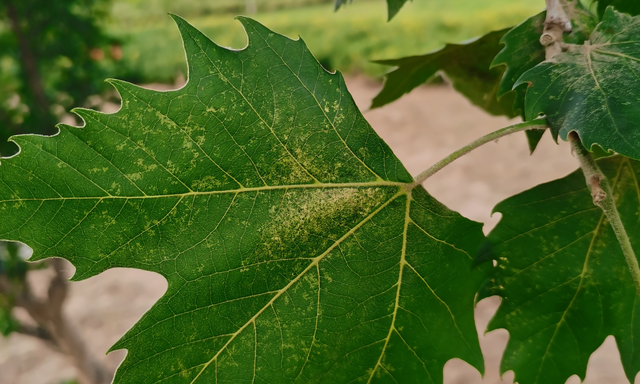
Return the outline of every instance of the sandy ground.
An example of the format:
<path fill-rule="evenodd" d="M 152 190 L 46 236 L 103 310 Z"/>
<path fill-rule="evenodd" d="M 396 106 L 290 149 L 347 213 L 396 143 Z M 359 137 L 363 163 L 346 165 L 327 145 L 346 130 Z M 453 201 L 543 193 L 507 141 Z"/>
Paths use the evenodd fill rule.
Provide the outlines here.
<path fill-rule="evenodd" d="M 493 206 L 505 198 L 541 183 L 564 176 L 578 167 L 565 142 L 557 146 L 549 136 L 545 136 L 538 150 L 529 157 L 525 134 L 517 134 L 489 144 L 458 160 L 428 180 L 425 185 L 431 194 L 451 208 L 474 220 L 485 223 L 486 233 L 499 221 L 499 215 L 489 215 Z M 373 127 L 386 141 L 412 174 L 416 174 L 455 150 L 480 136 L 509 124 L 508 119 L 489 116 L 469 103 L 447 86 L 418 89 L 391 105 L 364 113 Z M 64 309 L 89 344 L 90 350 L 114 370 L 125 354 L 122 350 L 105 355 L 106 350 L 165 292 L 166 282 L 158 275 L 138 270 L 114 269 L 85 281 L 71 284 L 71 293 Z M 0 384 L 56 384 L 74 377 L 74 369 L 64 356 L 51 351 L 38 341 L 14 333 L 7 339 L 0 338 Z M 486 325 L 499 303 L 497 297 L 481 301 L 476 310 L 476 319 L 487 366 L 484 378 L 466 363 L 455 359 L 445 365 L 445 384 L 482 384 L 512 383 L 513 373 L 508 371 L 501 380 L 498 367 L 501 355 L 508 338 L 508 332 L 501 330 L 482 335 Z M 610 338 L 591 356 L 585 384 L 627 384 L 614 340 Z M 364 111 L 381 85 L 361 78 L 349 78 L 348 85 L 357 103 Z M 566 382 L 576 384 L 580 382 L 576 376 Z M 42 281 L 41 274 L 33 279 Z"/>

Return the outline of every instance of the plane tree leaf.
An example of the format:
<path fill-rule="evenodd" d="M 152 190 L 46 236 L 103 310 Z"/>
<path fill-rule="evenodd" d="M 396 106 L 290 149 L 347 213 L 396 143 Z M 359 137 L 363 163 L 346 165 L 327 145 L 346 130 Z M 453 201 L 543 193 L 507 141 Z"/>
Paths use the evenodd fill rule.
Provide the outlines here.
<path fill-rule="evenodd" d="M 546 12 L 542 12 L 529 18 L 520 24 L 506 32 L 499 42 L 505 46 L 495 55 L 490 67 L 504 66 L 504 73 L 498 86 L 497 96 L 500 97 L 513 90 L 514 85 L 519 77 L 529 69 L 544 61 L 545 56 L 544 47 L 540 44 L 539 39 L 544 27 L 544 21 L 546 17 Z"/>
<path fill-rule="evenodd" d="M 495 57 L 491 64 L 491 68 L 504 66 L 504 73 L 497 89 L 496 97 L 500 98 L 512 91 L 516 93 L 513 108 L 514 112 L 524 115 L 524 95 L 526 91 L 526 86 L 520 86 L 514 89 L 515 82 L 525 71 L 544 61 L 545 53 L 543 46 L 539 43 L 539 39 L 543 29 L 546 11 L 529 18 L 506 33 L 499 42 L 505 45 Z M 525 131 L 529 145 L 530 151 L 534 151 L 544 132 L 543 130 Z"/>
<path fill-rule="evenodd" d="M 574 373 L 584 379 L 589 357 L 610 334 L 615 337 L 626 374 L 631 382 L 640 370 L 640 320 L 637 315 L 640 305 L 637 299 L 633 282 L 619 244 L 602 211 L 594 205 L 581 170 L 566 177 L 537 187 L 501 202 L 494 210 L 504 215 L 477 256 L 480 261 L 494 260 L 497 264 L 479 297 L 498 295 L 503 299 L 500 307 L 488 326 L 488 330 L 503 328 L 509 331 L 510 337 L 502 360 L 501 371 L 514 370 L 516 382 L 523 384 L 563 384 Z M 598 160 L 599 164 L 611 183 L 617 206 L 634 248 L 640 251 L 640 229 L 637 216 L 640 211 L 640 191 L 637 181 L 640 176 L 640 162 L 619 156 Z"/>
<path fill-rule="evenodd" d="M 505 66 L 504 75 L 500 81 L 497 94 L 500 97 L 512 90 L 520 77 L 527 71 L 545 60 L 545 51 L 539 40 L 544 28 L 544 22 L 546 18 L 546 10 L 529 18 L 517 26 L 506 32 L 500 41 L 504 46 L 491 63 L 492 67 Z M 567 11 L 571 18 L 573 28 L 571 33 L 564 36 L 564 41 L 573 44 L 581 44 L 588 39 L 595 27 L 596 20 L 588 11 L 578 4 Z"/>
<path fill-rule="evenodd" d="M 500 40 L 509 29 L 492 32 L 466 44 L 449 44 L 437 51 L 423 55 L 390 60 L 375 61 L 381 64 L 398 67 L 386 74 L 384 86 L 378 95 L 373 99 L 372 108 L 379 107 L 396 100 L 426 82 L 438 73 L 443 72 L 455 88 L 475 105 L 494 115 L 505 115 L 514 118 L 517 114 L 513 109 L 514 97 L 505 97 L 499 101 L 497 97 L 498 85 L 505 69 L 501 68 L 490 69 L 490 65 L 493 59 L 500 50 Z"/>
<path fill-rule="evenodd" d="M 399 11 L 402 7 L 408 0 L 386 0 L 387 4 L 388 16 L 388 21 L 390 21 Z M 342 6 L 347 4 L 353 0 L 334 0 L 334 6 L 336 10 Z"/>
<path fill-rule="evenodd" d="M 640 69 L 640 42 L 634 36 L 640 35 L 640 17 L 633 17 L 616 11 L 609 6 L 604 17 L 585 44 L 570 47 L 568 51 L 559 54 L 524 73 L 515 85 L 529 83 L 525 101 L 525 114 L 527 119 L 531 119 L 541 114 L 545 114 L 549 122 L 552 134 L 566 140 L 569 132 L 576 131 L 587 148 L 597 144 L 607 151 L 612 150 L 631 158 L 640 159 L 640 131 L 638 122 L 640 118 L 637 106 L 640 102 L 640 94 L 637 90 L 640 84 L 637 74 Z"/>
<path fill-rule="evenodd" d="M 545 60 L 545 51 L 539 40 L 544 28 L 544 22 L 546 18 L 546 10 L 526 20 L 506 33 L 500 41 L 505 46 L 495 57 L 491 64 L 491 68 L 504 66 L 504 74 L 498 87 L 497 97 L 501 98 L 510 91 L 516 91 L 514 109 L 524 116 L 526 85 L 515 86 L 518 79 L 527 71 Z M 566 12 L 570 16 L 573 28 L 571 34 L 566 34 L 564 38 L 567 43 L 582 44 L 590 35 L 596 24 L 596 19 L 579 3 L 565 3 L 567 7 Z M 545 131 L 539 130 L 525 131 L 532 153 Z"/>
<path fill-rule="evenodd" d="M 3 159 L 0 168 L 0 239 L 25 242 L 34 249 L 32 260 L 63 256 L 77 267 L 74 280 L 86 279 L 112 267 L 130 267 L 159 273 L 168 280 L 168 291 L 112 349 L 129 350 L 116 375 L 115 383 L 220 383 L 244 381 L 278 383 L 442 383 L 444 363 L 454 357 L 461 358 L 482 371 L 483 363 L 473 319 L 473 299 L 485 275 L 471 268 L 473 254 L 484 239 L 480 224 L 466 219 L 437 202 L 421 186 L 413 187 L 413 178 L 357 110 L 340 74 L 326 73 L 300 40 L 287 39 L 246 18 L 239 18 L 250 38 L 247 48 L 237 51 L 220 47 L 176 16 L 188 59 L 189 81 L 179 90 L 159 92 L 112 80 L 122 99 L 122 108 L 112 115 L 79 108 L 76 112 L 86 122 L 83 128 L 62 125 L 56 137 L 25 135 L 12 138 L 22 149 L 17 156 Z"/>

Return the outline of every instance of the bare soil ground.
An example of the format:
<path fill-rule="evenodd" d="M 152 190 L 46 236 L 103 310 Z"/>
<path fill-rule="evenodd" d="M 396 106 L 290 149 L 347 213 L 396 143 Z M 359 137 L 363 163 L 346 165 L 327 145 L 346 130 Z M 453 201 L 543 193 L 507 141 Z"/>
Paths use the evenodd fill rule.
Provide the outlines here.
<path fill-rule="evenodd" d="M 490 216 L 492 207 L 503 199 L 541 183 L 562 177 L 576 169 L 577 164 L 565 142 L 557 146 L 547 134 L 534 154 L 530 157 L 524 134 L 517 134 L 486 145 L 452 164 L 425 183 L 427 190 L 444 204 L 470 218 L 484 223 L 486 233 L 499 221 L 499 215 Z M 416 174 L 448 154 L 478 137 L 509 124 L 507 119 L 488 116 L 447 86 L 418 89 L 391 105 L 364 113 L 369 122 L 391 147 L 412 174 Z M 87 342 L 92 353 L 101 358 L 108 367 L 115 369 L 126 353 L 122 350 L 105 355 L 106 350 L 165 292 L 166 282 L 158 275 L 138 270 L 114 269 L 88 280 L 71 284 L 71 292 L 65 310 Z M 0 338 L 0 384 L 56 384 L 75 376 L 74 369 L 64 356 L 50 350 L 38 341 L 14 333 L 7 339 Z M 500 379 L 499 360 L 508 339 L 508 332 L 500 330 L 483 335 L 484 328 L 499 304 L 499 299 L 491 298 L 481 302 L 476 309 L 476 319 L 482 347 L 486 357 L 486 372 L 484 378 L 466 363 L 455 359 L 447 363 L 444 370 L 446 384 L 504 384 L 513 382 L 513 372 L 508 372 Z M 585 384 L 627 384 L 613 337 L 608 339 L 591 357 Z M 381 84 L 362 78 L 351 78 L 346 81 L 356 101 L 363 111 L 367 109 Z M 581 382 L 575 375 L 567 383 L 576 384 Z M 42 276 L 33 275 L 36 286 Z"/>

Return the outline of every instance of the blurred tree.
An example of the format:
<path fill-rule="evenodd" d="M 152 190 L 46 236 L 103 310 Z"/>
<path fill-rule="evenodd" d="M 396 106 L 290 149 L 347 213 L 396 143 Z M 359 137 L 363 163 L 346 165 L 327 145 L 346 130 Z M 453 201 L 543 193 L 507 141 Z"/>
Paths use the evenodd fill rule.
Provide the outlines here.
<path fill-rule="evenodd" d="M 0 0 L 0 156 L 12 155 L 17 149 L 13 143 L 7 143 L 8 136 L 19 133 L 52 134 L 56 132 L 55 126 L 71 106 L 83 105 L 87 97 L 105 89 L 103 82 L 108 67 L 114 61 L 110 57 L 110 46 L 115 44 L 102 31 L 97 21 L 107 17 L 108 0 Z"/>
<path fill-rule="evenodd" d="M 6 140 L 12 135 L 23 133 L 52 134 L 58 132 L 54 125 L 64 117 L 71 106 L 85 105 L 89 96 L 99 94 L 105 87 L 103 80 L 111 65 L 122 56 L 118 44 L 103 33 L 98 21 L 107 18 L 108 0 L 0 0 L 0 156 L 6 157 L 17 153 L 17 146 Z M 62 307 L 68 290 L 66 278 L 62 275 L 63 260 L 59 259 L 43 264 L 27 264 L 21 256 L 20 244 L 0 242 L 0 334 L 5 336 L 15 332 L 38 338 L 55 350 L 70 356 L 78 370 L 78 382 L 84 384 L 110 383 L 112 375 L 88 353 L 82 340 L 63 314 Z M 53 269 L 53 277 L 49 279 L 47 297 L 36 297 L 29 285 L 28 270 L 47 268 Z M 23 307 L 36 324 L 19 322 L 12 314 L 14 307 Z"/>

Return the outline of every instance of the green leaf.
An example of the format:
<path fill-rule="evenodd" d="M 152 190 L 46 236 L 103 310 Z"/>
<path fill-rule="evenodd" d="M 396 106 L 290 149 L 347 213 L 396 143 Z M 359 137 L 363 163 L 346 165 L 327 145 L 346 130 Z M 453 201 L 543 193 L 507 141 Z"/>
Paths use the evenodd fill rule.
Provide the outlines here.
<path fill-rule="evenodd" d="M 139 268 L 161 274 L 168 280 L 168 291 L 112 349 L 126 348 L 129 353 L 116 374 L 115 383 L 198 383 L 252 381 L 276 383 L 345 383 L 359 380 L 377 383 L 441 383 L 444 363 L 457 356 L 482 371 L 483 363 L 473 319 L 473 300 L 484 274 L 471 268 L 473 254 L 483 239 L 481 225 L 445 208 L 418 186 L 393 153 L 368 125 L 348 93 L 341 75 L 325 72 L 303 43 L 276 34 L 251 19 L 239 18 L 249 36 L 249 47 L 236 51 L 220 47 L 176 16 L 188 59 L 189 81 L 178 91 L 156 92 L 118 81 L 110 81 L 122 96 L 122 108 L 113 115 L 82 109 L 75 110 L 87 124 L 81 129 L 63 125 L 55 137 L 28 135 L 14 137 L 22 153 L 2 161 L 0 168 L 0 238 L 25 242 L 34 249 L 33 261 L 59 255 L 76 265 L 76 281 L 115 267 Z"/>
<path fill-rule="evenodd" d="M 563 41 L 569 44 L 582 44 L 589 39 L 590 36 L 593 32 L 598 22 L 598 18 L 586 8 L 578 1 L 570 1 L 565 6 L 565 11 L 571 20 L 572 26 L 572 32 L 564 34 Z"/>
<path fill-rule="evenodd" d="M 640 69 L 640 41 L 635 40 L 640 34 L 640 17 L 631 17 L 608 8 L 604 18 L 584 45 L 575 46 L 524 73 L 515 86 L 525 83 L 530 83 L 526 93 L 525 112 L 527 119 L 535 118 L 540 114 L 545 114 L 550 124 L 552 134 L 566 140 L 569 132 L 576 131 L 587 148 L 597 144 L 607 151 L 611 150 L 632 158 L 640 159 L 640 130 L 637 122 L 640 116 L 636 106 L 640 101 L 640 93 L 635 91 L 640 85 L 640 81 L 636 74 Z"/>
<path fill-rule="evenodd" d="M 497 96 L 500 97 L 508 92 L 512 91 L 517 80 L 525 72 L 543 61 L 545 57 L 544 47 L 540 44 L 539 39 L 544 27 L 544 23 L 546 16 L 546 12 L 543 12 L 531 17 L 504 34 L 500 41 L 504 46 L 497 54 L 491 63 L 491 67 L 505 66 L 504 74 L 498 87 Z"/>
<path fill-rule="evenodd" d="M 387 0 L 388 18 L 388 22 L 398 13 L 401 8 L 408 0 Z M 342 5 L 346 5 L 354 0 L 334 0 L 334 4 L 335 10 L 339 9 Z"/>
<path fill-rule="evenodd" d="M 494 57 L 500 50 L 499 42 L 508 29 L 492 32 L 467 44 L 450 44 L 439 50 L 425 55 L 409 57 L 398 59 L 377 61 L 377 63 L 398 67 L 386 75 L 386 80 L 383 88 L 377 96 L 373 99 L 372 108 L 379 107 L 394 101 L 427 81 L 440 72 L 444 73 L 456 89 L 466 97 L 475 105 L 494 115 L 517 116 L 512 107 L 514 102 L 513 97 L 506 97 L 498 101 L 496 96 L 498 90 L 497 86 L 505 70 L 498 68 L 490 69 L 490 64 Z"/>
<path fill-rule="evenodd" d="M 519 78 L 527 71 L 545 60 L 545 50 L 539 41 L 544 28 L 544 22 L 546 18 L 546 10 L 528 19 L 505 33 L 500 42 L 505 46 L 494 58 L 491 67 L 501 66 L 505 67 L 504 75 L 500 82 L 497 94 L 499 98 L 514 88 Z M 564 39 L 567 43 L 580 44 L 587 40 L 595 26 L 596 20 L 588 11 L 579 5 L 566 10 L 571 17 L 573 29 L 571 33 L 565 35 Z"/>
<path fill-rule="evenodd" d="M 505 46 L 495 57 L 491 63 L 491 68 L 504 66 L 504 72 L 495 97 L 500 98 L 512 91 L 516 93 L 513 109 L 515 113 L 523 114 L 524 108 L 524 94 L 526 90 L 526 86 L 521 86 L 514 89 L 515 82 L 525 71 L 544 61 L 545 51 L 539 41 L 543 28 L 546 12 L 542 12 L 526 20 L 506 33 L 499 42 Z M 534 150 L 545 132 L 540 130 L 525 131 L 531 154 Z"/>
<path fill-rule="evenodd" d="M 388 14 L 388 19 L 389 21 L 398 13 L 401 8 L 407 1 L 408 0 L 387 0 Z"/>
<path fill-rule="evenodd" d="M 498 88 L 497 97 L 500 98 L 512 90 L 516 92 L 515 103 L 513 107 L 514 111 L 520 111 L 525 119 L 525 98 L 526 86 L 522 85 L 515 86 L 518 79 L 527 71 L 545 60 L 545 50 L 539 41 L 544 28 L 544 23 L 546 16 L 546 10 L 526 20 L 506 33 L 500 42 L 506 46 L 498 53 L 491 64 L 492 68 L 504 65 L 504 75 L 501 80 Z M 573 29 L 571 33 L 565 35 L 565 42 L 570 43 L 583 43 L 591 33 L 596 23 L 595 18 L 579 3 L 568 3 L 566 13 L 571 17 Z M 534 151 L 544 132 L 537 130 L 525 131 L 529 143 L 530 151 Z"/>
<path fill-rule="evenodd" d="M 598 0 L 597 11 L 599 16 L 602 17 L 605 13 L 605 11 L 608 6 L 613 6 L 616 10 L 627 13 L 633 16 L 640 15 L 640 3 L 636 0 Z"/>
<path fill-rule="evenodd" d="M 599 347 L 607 336 L 613 335 L 616 339 L 626 374 L 632 383 L 640 368 L 640 320 L 636 314 L 640 308 L 633 282 L 619 244 L 602 211 L 594 205 L 581 170 L 566 177 L 537 187 L 501 202 L 494 210 L 503 214 L 501 221 L 489 235 L 487 242 L 478 256 L 479 260 L 493 259 L 498 263 L 480 298 L 500 294 L 502 302 L 496 314 L 489 324 L 488 330 L 503 328 L 509 330 L 510 336 L 502 362 L 501 371 L 513 370 L 519 384 L 563 384 L 574 373 L 584 379 L 589 355 Z M 640 230 L 637 217 L 640 207 L 638 180 L 640 176 L 640 163 L 620 156 L 599 159 L 598 163 L 610 181 L 620 214 L 636 251 L 640 250 Z"/>

